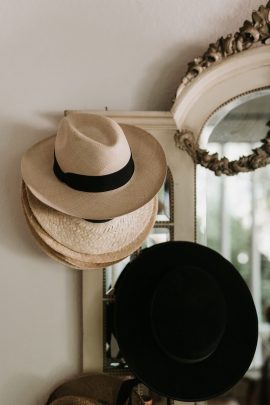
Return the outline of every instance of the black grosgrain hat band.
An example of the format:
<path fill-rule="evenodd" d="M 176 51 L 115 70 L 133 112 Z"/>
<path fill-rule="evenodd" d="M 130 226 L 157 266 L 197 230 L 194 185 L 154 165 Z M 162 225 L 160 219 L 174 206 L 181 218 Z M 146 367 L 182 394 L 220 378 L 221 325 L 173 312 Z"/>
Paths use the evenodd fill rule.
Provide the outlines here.
<path fill-rule="evenodd" d="M 68 172 L 64 172 L 61 168 L 58 162 L 54 152 L 54 159 L 53 170 L 55 175 L 60 181 L 65 183 L 68 186 L 78 191 L 89 192 L 93 192 L 95 193 L 109 191 L 116 189 L 126 184 L 131 178 L 134 172 L 134 162 L 131 154 L 129 161 L 124 167 L 117 171 L 109 174 L 98 176 L 91 176 L 72 173 Z"/>
<path fill-rule="evenodd" d="M 99 220 L 91 219 L 86 219 L 84 218 L 85 221 L 95 223 L 104 223 L 112 220 L 112 218 L 108 219 L 97 219 Z"/>

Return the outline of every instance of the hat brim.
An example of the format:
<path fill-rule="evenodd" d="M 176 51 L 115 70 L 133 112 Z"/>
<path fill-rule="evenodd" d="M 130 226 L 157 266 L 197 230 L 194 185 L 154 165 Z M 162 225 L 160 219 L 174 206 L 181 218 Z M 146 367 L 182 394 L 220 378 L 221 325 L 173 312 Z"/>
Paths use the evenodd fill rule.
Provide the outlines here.
<path fill-rule="evenodd" d="M 117 401 L 117 397 L 121 386 L 125 380 L 129 380 L 131 377 L 117 377 L 106 374 L 84 374 L 62 384 L 52 392 L 46 404 L 47 405 L 54 404 L 56 400 L 70 396 L 80 398 L 80 397 L 91 400 L 98 401 L 100 403 L 114 405 Z M 131 404 L 142 405 L 143 402 L 137 392 L 133 389 L 131 393 Z"/>
<path fill-rule="evenodd" d="M 121 351 L 130 368 L 144 384 L 157 393 L 181 401 L 203 401 L 219 395 L 228 390 L 239 381 L 248 369 L 255 353 L 258 333 L 258 323 L 256 311 L 250 291 L 239 273 L 232 264 L 216 252 L 206 247 L 189 242 L 167 242 L 144 250 L 135 260 L 129 263 L 121 274 L 116 286 L 115 319 L 115 327 L 118 343 Z M 172 265 L 177 265 L 181 272 L 181 266 L 193 266 L 205 270 L 218 284 L 223 294 L 227 307 L 227 322 L 223 336 L 215 352 L 206 359 L 196 363 L 188 364 L 174 360 L 161 350 L 155 339 L 151 328 L 150 313 L 151 302 L 157 283 Z"/>
<path fill-rule="evenodd" d="M 96 400 L 95 400 L 80 396 L 81 397 L 69 395 L 68 396 L 64 396 L 55 400 L 51 402 L 51 405 L 100 405 L 100 402 Z"/>
<path fill-rule="evenodd" d="M 70 267 L 77 270 L 90 270 L 94 269 L 103 268 L 111 265 L 115 263 L 102 264 L 98 264 L 79 260 L 70 258 L 63 255 L 54 250 L 47 245 L 32 226 L 30 222 L 26 216 L 26 220 L 30 229 L 30 230 L 38 245 L 44 253 L 51 258 L 56 261 L 68 267 Z"/>
<path fill-rule="evenodd" d="M 156 196 L 145 206 L 138 209 L 135 213 L 131 213 L 108 222 L 99 224 L 92 223 L 64 214 L 44 205 L 33 196 L 23 182 L 22 187 L 22 202 L 25 213 L 32 229 L 45 244 L 52 250 L 65 257 L 70 264 L 79 263 L 78 268 L 82 268 L 81 263 L 85 263 L 85 268 L 91 268 L 106 267 L 119 261 L 128 256 L 138 249 L 149 233 L 155 222 L 158 206 L 158 197 Z"/>
<path fill-rule="evenodd" d="M 130 180 L 124 185 L 116 189 L 110 191 L 94 193 L 77 191 L 69 187 L 64 183 L 58 180 L 53 171 L 55 136 L 47 138 L 35 144 L 24 154 L 21 164 L 21 170 L 23 179 L 34 195 L 45 204 L 59 211 L 76 217 L 88 219 L 108 219 L 123 215 L 133 211 L 144 205 L 148 202 L 157 194 L 163 183 L 166 175 L 167 167 L 165 155 L 161 146 L 155 138 L 147 132 L 140 128 L 134 126 L 121 124 L 120 125 L 124 132 L 130 147 L 134 162 L 135 168 L 134 172 Z"/>
<path fill-rule="evenodd" d="M 70 251 L 67 250 L 47 234 L 40 226 L 35 219 L 28 205 L 23 202 L 23 210 L 25 217 L 26 221 L 31 232 L 40 249 L 48 256 L 54 260 L 68 267 L 78 270 L 89 270 L 107 267 L 117 262 L 101 263 L 95 263 L 91 262 L 87 255 L 81 255 L 79 254 L 70 256 Z M 65 251 L 66 255 L 59 253 Z"/>

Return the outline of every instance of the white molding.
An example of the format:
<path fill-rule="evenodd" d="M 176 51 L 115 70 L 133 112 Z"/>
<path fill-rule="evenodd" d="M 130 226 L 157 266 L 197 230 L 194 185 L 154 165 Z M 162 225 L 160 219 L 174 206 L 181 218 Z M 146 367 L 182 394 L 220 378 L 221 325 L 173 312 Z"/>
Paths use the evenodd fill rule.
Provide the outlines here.
<path fill-rule="evenodd" d="M 215 63 L 200 74 L 183 88 L 181 84 L 171 111 L 176 123 L 177 128 L 180 132 L 186 130 L 192 132 L 200 147 L 204 149 L 207 144 L 209 135 L 209 131 L 205 131 L 201 137 L 203 129 L 207 121 L 215 111 L 233 99 L 256 89 L 261 89 L 270 86 L 270 45 L 261 45 L 224 59 L 220 62 Z M 185 151 L 179 150 L 179 157 L 183 162 L 183 172 L 186 177 L 186 184 L 188 184 L 190 189 L 195 189 L 194 163 Z M 193 218 L 191 218 L 191 210 L 189 210 L 189 224 L 196 222 L 195 214 L 196 206 L 193 212 Z M 196 196 L 194 191 L 193 197 L 189 196 L 188 199 L 204 198 L 202 195 Z"/>
<path fill-rule="evenodd" d="M 171 110 L 179 130 L 186 129 L 192 131 L 196 138 L 199 138 L 201 130 L 205 123 L 212 113 L 225 103 L 234 98 L 253 90 L 270 86 L 270 45 L 262 45 L 231 56 L 213 65 L 204 71 L 178 94 Z"/>
<path fill-rule="evenodd" d="M 83 317 L 83 371 L 94 372 L 100 372 L 103 368 L 103 292 L 103 272 L 102 269 L 83 271 L 82 289 Z"/>
<path fill-rule="evenodd" d="M 173 118 L 172 113 L 168 111 L 140 111 L 108 110 L 79 110 L 79 112 L 99 114 L 110 117 L 119 123 L 123 123 L 131 125 L 139 126 L 144 129 L 148 130 L 152 129 L 154 130 L 163 128 L 167 129 L 169 128 L 175 130 L 175 122 Z M 65 115 L 73 112 L 77 112 L 78 110 L 65 110 Z"/>

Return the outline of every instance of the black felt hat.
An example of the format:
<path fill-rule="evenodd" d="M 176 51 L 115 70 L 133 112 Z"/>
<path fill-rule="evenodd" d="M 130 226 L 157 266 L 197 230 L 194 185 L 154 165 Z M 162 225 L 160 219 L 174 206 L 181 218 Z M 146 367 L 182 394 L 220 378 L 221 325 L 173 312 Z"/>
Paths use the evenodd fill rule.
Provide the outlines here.
<path fill-rule="evenodd" d="M 255 352 L 258 334 L 258 323 L 256 311 L 250 292 L 245 282 L 232 264 L 212 249 L 194 243 L 178 241 L 159 244 L 145 250 L 134 260 L 127 265 L 117 282 L 115 293 L 115 330 L 120 349 L 130 368 L 139 379 L 152 390 L 164 396 L 183 401 L 203 401 L 222 394 L 238 382 L 248 369 Z"/>

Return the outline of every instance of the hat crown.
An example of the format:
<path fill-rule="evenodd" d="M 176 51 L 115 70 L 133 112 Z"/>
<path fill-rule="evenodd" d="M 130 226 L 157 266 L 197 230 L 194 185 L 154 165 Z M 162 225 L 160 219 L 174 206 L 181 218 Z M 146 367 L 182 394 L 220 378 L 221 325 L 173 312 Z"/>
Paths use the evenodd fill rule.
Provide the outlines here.
<path fill-rule="evenodd" d="M 152 329 L 157 343 L 164 352 L 174 360 L 185 363 L 197 363 L 209 357 L 216 349 L 224 333 L 226 322 L 226 307 L 222 292 L 212 277 L 205 271 L 196 267 L 184 266 L 186 267 L 173 268 L 164 275 L 158 284 L 152 299 L 151 314 Z"/>
<path fill-rule="evenodd" d="M 131 154 L 130 148 L 125 135 L 121 127 L 114 121 L 107 117 L 85 113 L 71 113 L 62 119 L 59 125 L 55 142 L 55 154 L 57 161 L 64 173 L 72 173 L 89 176 L 102 176 L 116 172 L 124 167 L 129 161 Z"/>
<path fill-rule="evenodd" d="M 179 401 L 192 402 L 206 401 L 227 391 L 243 377 L 250 365 L 256 348 L 258 333 L 258 322 L 255 305 L 248 287 L 236 268 L 217 252 L 205 246 L 186 241 L 168 241 L 145 249 L 132 261 L 125 268 L 118 279 L 115 289 L 115 334 L 122 354 L 133 373 L 148 387 L 162 395 Z"/>

